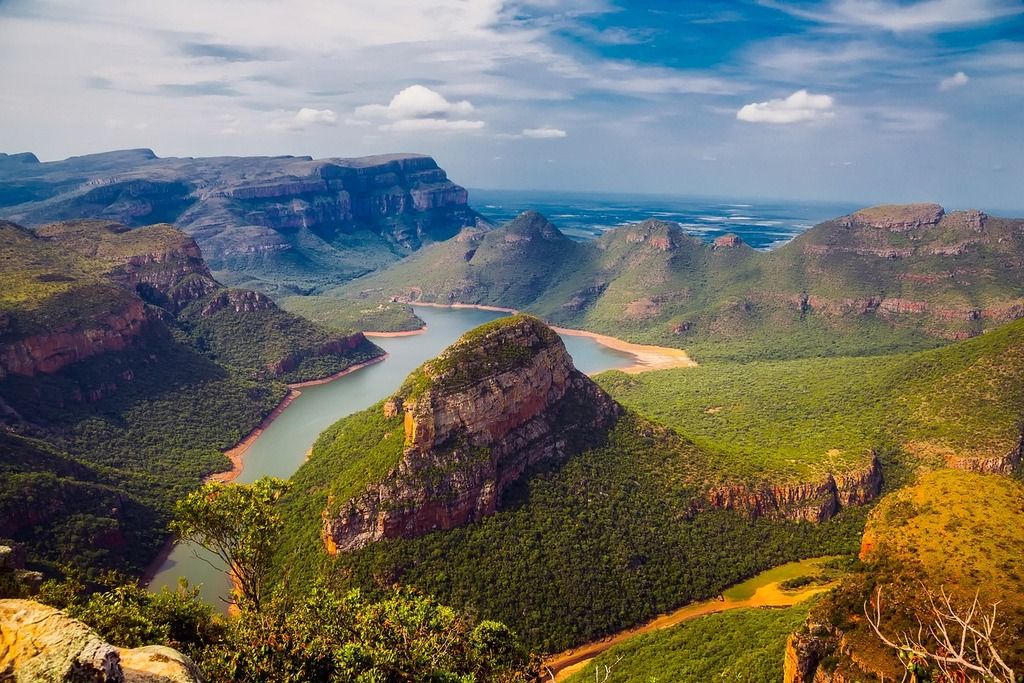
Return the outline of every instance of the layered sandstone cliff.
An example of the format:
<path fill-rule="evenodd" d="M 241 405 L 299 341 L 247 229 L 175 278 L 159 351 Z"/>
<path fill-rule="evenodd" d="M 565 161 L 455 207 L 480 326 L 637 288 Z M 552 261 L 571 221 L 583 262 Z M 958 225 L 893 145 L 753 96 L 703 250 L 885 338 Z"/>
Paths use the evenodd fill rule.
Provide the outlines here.
<path fill-rule="evenodd" d="M 609 430 L 622 409 L 595 384 L 575 368 L 558 335 L 534 317 L 514 316 L 476 329 L 412 375 L 403 387 L 382 406 L 387 415 L 403 417 L 404 445 L 400 462 L 363 494 L 349 501 L 331 501 L 323 515 L 323 540 L 329 553 L 348 551 L 385 538 L 418 536 L 434 530 L 455 528 L 496 512 L 504 493 L 531 465 L 566 457 Z"/>
<path fill-rule="evenodd" d="M 361 252 L 379 248 L 370 261 L 384 263 L 395 258 L 394 252 L 420 248 L 422 244 L 455 236 L 462 227 L 477 225 L 480 217 L 468 207 L 468 191 L 452 182 L 431 157 L 413 154 L 397 154 L 358 158 L 262 157 L 158 158 L 149 150 L 132 150 L 77 157 L 58 162 L 38 163 L 27 157 L 19 163 L 0 164 L 0 215 L 30 226 L 71 219 L 94 218 L 132 226 L 168 222 L 194 236 L 214 270 L 241 275 L 275 275 L 274 282 L 292 282 L 300 289 L 342 281 L 364 272 L 367 261 L 353 262 L 345 237 L 358 232 Z M 33 192 L 5 194 L 3 182 L 32 187 Z"/>
<path fill-rule="evenodd" d="M 872 454 L 869 463 L 863 467 L 844 472 L 829 473 L 815 481 L 790 484 L 762 484 L 757 486 L 739 485 L 714 487 L 708 491 L 704 500 L 697 506 L 738 511 L 752 518 L 786 519 L 815 522 L 822 522 L 830 518 L 846 507 L 865 504 L 879 495 L 883 481 L 882 470 L 877 455 Z"/>
<path fill-rule="evenodd" d="M 115 298 L 109 311 L 59 325 L 48 331 L 3 341 L 0 334 L 0 380 L 9 375 L 31 376 L 54 373 L 74 363 L 103 353 L 123 350 L 139 342 L 146 328 L 154 323 L 141 300 L 134 299 L 121 301 Z"/>

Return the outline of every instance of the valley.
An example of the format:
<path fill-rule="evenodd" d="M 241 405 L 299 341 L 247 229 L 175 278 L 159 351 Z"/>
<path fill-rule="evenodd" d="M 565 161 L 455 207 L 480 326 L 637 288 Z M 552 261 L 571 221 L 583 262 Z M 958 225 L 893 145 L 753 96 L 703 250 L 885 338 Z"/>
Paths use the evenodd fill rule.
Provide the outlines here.
<path fill-rule="evenodd" d="M 193 544 L 165 545 L 167 522 L 200 482 L 253 492 L 271 477 L 288 480 L 271 509 L 279 527 L 266 562 L 273 604 L 297 604 L 324 590 L 385 604 L 395 585 L 514 632 L 524 651 L 543 654 L 561 679 L 614 663 L 623 681 L 660 669 L 689 677 L 706 665 L 763 672 L 802 671 L 834 666 L 835 638 L 868 649 L 837 665 L 892 676 L 892 664 L 851 620 L 850 596 L 892 570 L 876 553 L 893 500 L 943 477 L 979 477 L 975 489 L 1019 478 L 1024 405 L 1019 273 L 1013 269 L 1024 222 L 917 205 L 868 209 L 824 223 L 771 253 L 755 252 L 733 238 L 704 243 L 659 220 L 609 230 L 592 242 L 571 241 L 540 214 L 525 213 L 503 227 L 476 225 L 349 284 L 278 298 L 221 285 L 193 238 L 169 225 L 132 228 L 100 220 L 63 221 L 31 230 L 6 223 L 3 369 L 5 532 L 49 575 L 71 557 L 100 581 L 100 566 L 143 573 L 154 596 L 173 595 L 181 576 L 194 587 L 191 599 L 218 605 L 233 591 L 222 561 Z M 677 650 L 744 633 L 758 642 L 745 664 L 717 653 L 699 661 Z M 919 278 L 967 255 L 977 265 L 940 288 Z M 812 558 L 824 555 L 849 569 L 818 582 Z M 1011 566 L 1006 538 L 992 546 L 997 573 Z M 830 610 L 827 632 L 817 627 L 821 610 Z M 796 283 L 804 284 L 795 306 L 788 298 Z M 974 308 L 951 313 L 959 300 Z M 140 443 L 149 457 L 131 456 Z"/>

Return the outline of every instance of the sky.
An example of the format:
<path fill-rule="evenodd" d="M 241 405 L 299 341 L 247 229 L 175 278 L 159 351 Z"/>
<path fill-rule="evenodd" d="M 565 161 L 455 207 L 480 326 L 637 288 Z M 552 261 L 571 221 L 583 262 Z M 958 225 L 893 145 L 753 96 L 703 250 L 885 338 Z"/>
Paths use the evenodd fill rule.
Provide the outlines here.
<path fill-rule="evenodd" d="M 266 155 L 356 156 L 394 152 L 430 153 L 455 181 L 469 187 L 651 193 L 699 196 L 877 202 L 937 201 L 949 207 L 1024 210 L 1024 0 L 790 0 L 635 2 L 621 0 L 144 0 L 0 0 L 0 152 L 32 151 L 45 161 L 118 148 L 149 147 L 161 156 Z"/>

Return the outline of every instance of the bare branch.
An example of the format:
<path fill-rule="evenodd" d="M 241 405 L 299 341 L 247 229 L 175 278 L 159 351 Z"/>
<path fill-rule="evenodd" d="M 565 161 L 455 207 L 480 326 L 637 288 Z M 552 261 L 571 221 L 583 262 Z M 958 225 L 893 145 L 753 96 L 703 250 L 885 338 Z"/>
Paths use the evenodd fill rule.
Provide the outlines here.
<path fill-rule="evenodd" d="M 928 610 L 927 625 L 919 617 L 917 635 L 913 639 L 908 632 L 901 633 L 896 641 L 882 632 L 882 588 L 877 588 L 874 609 L 870 609 L 867 600 L 864 604 L 865 617 L 878 638 L 886 645 L 902 654 L 901 660 L 908 670 L 919 665 L 936 667 L 946 681 L 961 680 L 966 673 L 979 675 L 978 680 L 1000 683 L 1016 683 L 1014 670 L 1005 663 L 993 641 L 997 623 L 997 603 L 992 605 L 992 613 L 981 612 L 978 592 L 965 612 L 958 611 L 950 594 L 941 588 L 938 598 L 922 584 L 927 600 Z"/>

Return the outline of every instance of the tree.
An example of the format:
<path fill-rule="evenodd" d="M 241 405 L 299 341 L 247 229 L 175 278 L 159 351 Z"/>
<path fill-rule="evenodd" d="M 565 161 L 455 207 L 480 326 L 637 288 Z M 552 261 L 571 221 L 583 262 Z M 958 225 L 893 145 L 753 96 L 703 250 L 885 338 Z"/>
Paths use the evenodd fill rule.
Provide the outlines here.
<path fill-rule="evenodd" d="M 282 525 L 275 503 L 290 485 L 281 479 L 266 477 L 248 485 L 228 484 L 217 482 L 209 482 L 179 501 L 175 507 L 175 518 L 170 527 L 180 540 L 193 543 L 213 554 L 224 563 L 232 578 L 235 587 L 231 600 L 241 608 L 258 611 L 261 607 L 266 589 L 266 580 Z"/>
<path fill-rule="evenodd" d="M 937 669 L 935 680 L 944 682 L 979 681 L 998 683 L 1017 683 L 1014 671 L 1003 659 L 993 641 L 997 620 L 997 604 L 991 605 L 991 611 L 982 609 L 977 592 L 969 608 L 959 610 L 943 588 L 938 596 L 922 585 L 927 598 L 926 618 L 918 621 L 917 633 L 904 632 L 895 637 L 886 636 L 882 630 L 882 588 L 877 589 L 873 613 L 866 602 L 864 608 L 867 621 L 881 641 L 897 651 L 907 672 L 903 680 L 915 681 L 932 680 L 932 669 Z"/>

